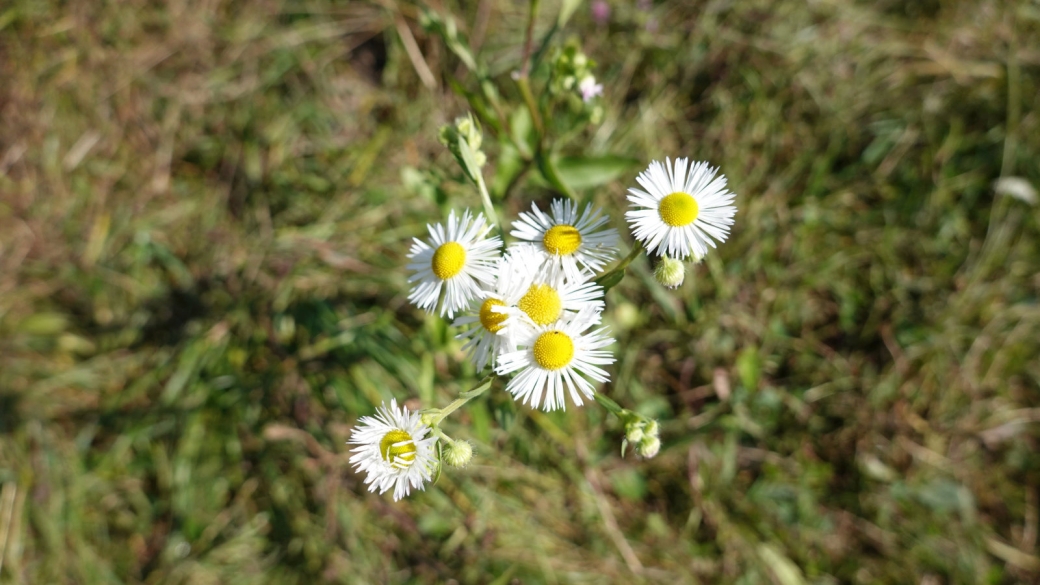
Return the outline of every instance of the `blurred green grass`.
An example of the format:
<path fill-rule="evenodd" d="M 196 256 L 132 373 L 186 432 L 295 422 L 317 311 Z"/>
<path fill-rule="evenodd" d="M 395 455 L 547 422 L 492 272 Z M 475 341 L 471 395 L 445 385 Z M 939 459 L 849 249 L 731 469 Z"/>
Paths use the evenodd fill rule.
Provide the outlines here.
<path fill-rule="evenodd" d="M 445 47 L 421 31 L 415 4 L 273 0 L 98 3 L 12 0 L 0 12 L 0 583 L 396 583 L 414 582 L 511 583 L 1014 583 L 1040 580 L 1037 548 L 1040 416 L 1040 248 L 1037 207 L 993 192 L 998 176 L 1020 176 L 1040 186 L 1040 7 L 1034 2 L 697 2 L 613 3 L 609 23 L 596 23 L 584 4 L 562 35 L 581 39 L 604 84 L 604 121 L 573 141 L 573 152 L 649 159 L 685 155 L 721 165 L 739 199 L 734 236 L 673 295 L 657 288 L 644 263 L 609 296 L 607 318 L 619 340 L 608 396 L 662 420 L 663 452 L 650 462 L 620 457 L 620 429 L 596 405 L 551 415 L 519 408 L 499 390 L 467 409 L 450 430 L 477 443 L 474 464 L 399 504 L 369 494 L 347 464 L 346 440 L 354 421 L 390 397 L 441 406 L 476 379 L 447 327 L 408 306 L 403 263 L 409 241 L 451 206 L 480 207 L 435 132 L 466 107 L 444 87 L 449 77 L 472 83 Z M 519 3 L 447 3 L 503 88 L 519 61 L 525 10 Z M 623 227 L 624 192 L 638 168 L 589 195 Z M 402 42 L 403 25 L 414 38 L 438 88 L 425 87 Z M 525 175 L 508 213 L 551 195 Z M 436 177 L 436 189 L 415 189 L 407 168 Z M 545 1 L 539 31 L 547 29 L 559 6 Z"/>

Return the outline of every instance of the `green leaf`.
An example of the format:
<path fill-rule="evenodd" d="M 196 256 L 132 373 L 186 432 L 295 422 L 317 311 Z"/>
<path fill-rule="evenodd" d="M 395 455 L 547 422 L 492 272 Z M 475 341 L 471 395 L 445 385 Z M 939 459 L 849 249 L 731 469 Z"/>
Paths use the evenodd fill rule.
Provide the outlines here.
<path fill-rule="evenodd" d="M 526 108 L 520 107 L 514 110 L 510 117 L 510 128 L 512 141 L 523 157 L 529 159 L 533 157 L 534 153 L 537 149 L 538 136 L 534 129 L 533 123 L 529 112 Z"/>
<path fill-rule="evenodd" d="M 46 336 L 55 335 L 62 332 L 67 328 L 68 322 L 67 318 L 63 315 L 58 313 L 42 312 L 33 314 L 21 321 L 18 325 L 18 330 L 29 335 Z"/>
<path fill-rule="evenodd" d="M 603 288 L 604 292 L 612 288 L 621 282 L 625 275 L 624 269 L 619 271 L 612 271 L 605 274 L 594 281 Z"/>
<path fill-rule="evenodd" d="M 610 481 L 615 492 L 623 498 L 634 501 L 639 501 L 647 494 L 647 484 L 646 479 L 640 471 L 634 468 L 624 468 L 614 472 L 610 476 Z"/>
<path fill-rule="evenodd" d="M 554 161 L 556 170 L 560 179 L 572 189 L 583 189 L 599 186 L 617 178 L 631 168 L 639 164 L 638 160 L 632 158 L 610 155 L 596 157 L 562 157 Z"/>
<path fill-rule="evenodd" d="M 501 148 L 495 168 L 495 173 L 489 186 L 491 194 L 495 200 L 502 200 L 509 187 L 525 169 L 524 161 L 516 148 L 510 142 L 503 142 Z"/>
<path fill-rule="evenodd" d="M 581 5 L 581 0 L 563 0 L 557 23 L 558 27 L 563 27 L 571 17 L 576 10 Z"/>
<path fill-rule="evenodd" d="M 749 346 L 741 352 L 736 361 L 737 370 L 742 384 L 748 390 L 753 391 L 757 389 L 761 374 L 762 363 L 756 347 Z"/>

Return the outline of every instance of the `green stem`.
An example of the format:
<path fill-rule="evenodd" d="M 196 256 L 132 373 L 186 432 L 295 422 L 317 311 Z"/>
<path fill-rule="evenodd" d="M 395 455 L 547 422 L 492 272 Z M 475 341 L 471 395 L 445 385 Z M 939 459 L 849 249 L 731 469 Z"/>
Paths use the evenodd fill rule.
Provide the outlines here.
<path fill-rule="evenodd" d="M 491 386 L 496 377 L 495 374 L 490 374 L 481 381 L 478 385 L 471 389 L 460 393 L 460 397 L 439 411 L 432 419 L 430 423 L 430 427 L 435 427 L 445 418 L 451 414 L 456 410 L 474 398 L 478 397 L 488 390 Z"/>
<path fill-rule="evenodd" d="M 538 136 L 538 140 L 539 150 L 544 134 L 544 125 L 534 97 L 530 87 L 529 79 L 526 74 L 522 74 L 516 80 L 520 93 L 531 116 L 533 125 Z"/>
<path fill-rule="evenodd" d="M 601 393 L 596 393 L 594 396 L 595 401 L 619 418 L 622 418 L 625 412 L 624 408 L 614 401 Z"/>
<path fill-rule="evenodd" d="M 540 0 L 530 0 L 530 11 L 526 29 L 521 68 L 516 77 L 517 84 L 526 106 L 532 118 L 532 122 L 538 135 L 538 150 L 544 137 L 544 126 L 537 105 L 530 87 L 529 78 L 531 53 L 533 45 L 533 34 Z"/>
<path fill-rule="evenodd" d="M 536 20 L 540 0 L 531 0 L 529 16 L 525 33 L 525 40 L 523 56 L 523 61 L 520 73 L 520 78 L 527 78 L 529 70 L 533 39 L 534 27 Z"/>
<path fill-rule="evenodd" d="M 443 432 L 437 425 L 432 428 L 432 434 L 440 439 L 445 441 L 454 445 L 455 440 L 450 437 Z"/>
<path fill-rule="evenodd" d="M 635 258 L 639 256 L 645 249 L 642 241 L 637 240 L 629 254 L 616 265 L 613 269 L 597 278 L 595 281 L 606 289 L 611 288 L 619 282 L 621 278 L 615 278 L 619 273 L 623 273 Z"/>
<path fill-rule="evenodd" d="M 477 185 L 480 192 L 485 212 L 488 216 L 490 222 L 494 225 L 498 227 L 500 232 L 502 232 L 502 228 L 500 224 L 488 190 L 482 174 L 478 172 L 477 177 Z"/>

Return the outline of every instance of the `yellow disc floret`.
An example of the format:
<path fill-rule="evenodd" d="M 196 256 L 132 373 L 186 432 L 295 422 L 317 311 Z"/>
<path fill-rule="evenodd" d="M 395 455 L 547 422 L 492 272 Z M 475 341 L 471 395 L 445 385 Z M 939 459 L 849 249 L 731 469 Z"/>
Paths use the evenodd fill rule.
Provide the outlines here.
<path fill-rule="evenodd" d="M 507 314 L 493 311 L 493 307 L 500 306 L 505 306 L 504 302 L 498 299 L 492 298 L 488 298 L 482 303 L 479 313 L 480 324 L 488 331 L 492 333 L 496 333 L 504 327 L 504 323 L 507 318 Z"/>
<path fill-rule="evenodd" d="M 582 238 L 579 231 L 573 226 L 564 224 L 554 226 L 547 231 L 543 237 L 543 244 L 547 252 L 551 254 L 564 255 L 568 255 L 574 253 L 580 246 L 582 242 Z"/>
<path fill-rule="evenodd" d="M 570 363 L 574 355 L 574 345 L 572 340 L 565 332 L 553 330 L 541 334 L 534 343 L 533 349 L 534 359 L 538 366 L 547 370 L 557 370 L 564 367 Z"/>
<path fill-rule="evenodd" d="M 661 199 L 658 210 L 661 218 L 668 225 L 674 227 L 682 227 L 691 224 L 697 219 L 699 212 L 699 206 L 695 198 L 688 194 L 683 192 L 674 192 Z"/>
<path fill-rule="evenodd" d="M 434 253 L 431 265 L 432 270 L 437 277 L 442 280 L 446 280 L 458 274 L 464 266 L 466 257 L 466 252 L 462 245 L 457 242 L 447 242 L 438 247 Z"/>
<path fill-rule="evenodd" d="M 415 459 L 417 448 L 410 434 L 402 430 L 395 429 L 387 433 L 380 442 L 380 454 L 383 460 L 398 468 L 406 468 L 410 466 Z"/>
<path fill-rule="evenodd" d="M 533 284 L 516 305 L 523 311 L 538 325 L 547 325 L 558 319 L 562 310 L 562 301 L 557 291 L 550 286 L 543 284 Z"/>

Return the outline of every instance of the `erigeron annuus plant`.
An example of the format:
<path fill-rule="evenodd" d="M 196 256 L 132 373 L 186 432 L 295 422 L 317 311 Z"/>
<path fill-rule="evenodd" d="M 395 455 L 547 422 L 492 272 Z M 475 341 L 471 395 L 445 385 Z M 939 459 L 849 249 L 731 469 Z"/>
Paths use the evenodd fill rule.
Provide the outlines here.
<path fill-rule="evenodd" d="M 661 446 L 658 422 L 621 406 L 599 390 L 610 380 L 614 340 L 602 321 L 606 291 L 620 283 L 632 261 L 643 253 L 657 257 L 656 280 L 672 290 L 683 283 L 687 262 L 696 263 L 727 238 L 736 210 L 724 176 L 708 164 L 681 159 L 650 162 L 627 193 L 631 206 L 625 213 L 634 240 L 629 254 L 618 260 L 621 236 L 613 226 L 620 211 L 575 203 L 575 191 L 559 162 L 557 136 L 546 120 L 570 120 L 558 135 L 566 135 L 593 121 L 601 86 L 595 83 L 591 62 L 572 41 L 542 68 L 531 51 L 534 18 L 538 3 L 533 3 L 522 67 L 513 76 L 520 102 L 510 111 L 503 95 L 465 44 L 451 20 L 429 12 L 423 17 L 428 30 L 439 35 L 477 79 L 479 91 L 462 92 L 475 111 L 442 128 L 438 136 L 460 165 L 464 179 L 475 187 L 483 212 L 452 208 L 445 221 L 428 224 L 426 238 L 415 237 L 408 256 L 409 300 L 419 309 L 450 320 L 471 364 L 486 377 L 446 406 L 413 412 L 392 402 L 379 408 L 375 417 L 362 417 L 350 438 L 355 450 L 351 460 L 372 491 L 393 491 L 395 501 L 437 477 L 443 465 L 463 467 L 472 459 L 472 446 L 445 433 L 440 424 L 455 411 L 499 385 L 524 407 L 549 411 L 580 407 L 593 400 L 617 417 L 623 426 L 622 455 L 631 444 L 639 457 L 655 457 Z M 546 210 L 533 203 L 511 223 L 511 231 L 499 222 L 498 209 L 526 169 L 536 169 L 540 180 L 559 193 Z M 484 176 L 488 163 L 482 126 L 490 128 L 503 152 L 522 157 L 523 165 L 499 164 L 494 184 L 508 186 L 493 195 Z M 531 87 L 532 72 L 541 72 L 543 94 L 537 99 Z M 557 116 L 553 104 L 564 104 L 572 115 L 577 107 L 580 116 Z M 540 44 L 544 49 L 568 15 L 561 14 L 559 23 Z"/>

